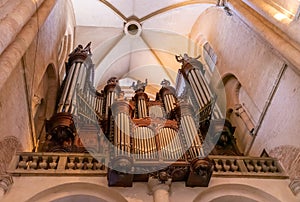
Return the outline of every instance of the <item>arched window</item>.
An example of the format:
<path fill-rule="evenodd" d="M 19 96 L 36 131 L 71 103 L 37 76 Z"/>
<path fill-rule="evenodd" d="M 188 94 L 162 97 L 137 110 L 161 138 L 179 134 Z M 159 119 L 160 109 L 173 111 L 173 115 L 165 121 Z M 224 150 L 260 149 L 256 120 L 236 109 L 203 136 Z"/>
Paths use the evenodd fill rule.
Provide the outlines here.
<path fill-rule="evenodd" d="M 223 79 L 223 83 L 225 87 L 226 97 L 226 118 L 231 121 L 232 125 L 236 127 L 235 134 L 236 139 L 237 137 L 237 143 L 239 148 L 242 152 L 246 150 L 250 143 L 252 138 L 252 133 L 254 129 L 254 122 L 251 116 L 246 107 L 246 105 L 251 103 L 251 100 L 241 84 L 235 75 L 231 74 L 227 74 Z"/>

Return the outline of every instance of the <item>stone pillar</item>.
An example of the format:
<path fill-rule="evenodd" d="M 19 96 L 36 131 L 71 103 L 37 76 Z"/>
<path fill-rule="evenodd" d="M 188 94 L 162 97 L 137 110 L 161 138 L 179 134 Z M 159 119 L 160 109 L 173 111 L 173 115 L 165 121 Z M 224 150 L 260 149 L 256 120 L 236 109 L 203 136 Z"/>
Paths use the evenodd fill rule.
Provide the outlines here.
<path fill-rule="evenodd" d="M 0 199 L 2 199 L 5 194 L 10 188 L 13 183 L 13 180 L 11 176 L 9 175 L 1 175 L 0 178 Z"/>
<path fill-rule="evenodd" d="M 149 187 L 151 191 L 151 194 L 153 194 L 153 201 L 156 202 L 168 202 L 170 201 L 169 196 L 169 191 L 171 183 L 171 178 L 168 178 L 167 181 L 161 181 L 160 179 L 153 177 L 149 177 L 148 184 Z"/>

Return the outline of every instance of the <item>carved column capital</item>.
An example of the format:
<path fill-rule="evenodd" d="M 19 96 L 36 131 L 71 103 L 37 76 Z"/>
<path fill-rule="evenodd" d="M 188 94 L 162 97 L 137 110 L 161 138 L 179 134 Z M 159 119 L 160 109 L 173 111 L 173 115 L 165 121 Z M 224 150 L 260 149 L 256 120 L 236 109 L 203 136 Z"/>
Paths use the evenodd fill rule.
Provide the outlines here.
<path fill-rule="evenodd" d="M 299 196 L 300 196 L 300 178 L 295 178 L 297 179 L 293 179 L 289 185 L 290 188 L 294 194 L 294 195 Z"/>
<path fill-rule="evenodd" d="M 170 184 L 171 186 L 172 179 L 170 178 L 166 181 L 161 181 L 160 179 L 153 177 L 149 177 L 148 181 L 148 185 L 152 193 L 154 193 L 156 190 L 161 189 L 166 191 L 169 192 Z"/>
<path fill-rule="evenodd" d="M 4 194 L 8 191 L 13 183 L 13 178 L 9 175 L 1 175 L 0 178 L 0 198 L 2 198 Z"/>
<path fill-rule="evenodd" d="M 148 180 L 148 185 L 151 192 L 150 194 L 153 194 L 154 202 L 169 202 L 169 195 L 170 187 L 172 180 L 173 179 L 169 178 L 165 181 L 163 181 L 159 178 L 151 176 Z"/>

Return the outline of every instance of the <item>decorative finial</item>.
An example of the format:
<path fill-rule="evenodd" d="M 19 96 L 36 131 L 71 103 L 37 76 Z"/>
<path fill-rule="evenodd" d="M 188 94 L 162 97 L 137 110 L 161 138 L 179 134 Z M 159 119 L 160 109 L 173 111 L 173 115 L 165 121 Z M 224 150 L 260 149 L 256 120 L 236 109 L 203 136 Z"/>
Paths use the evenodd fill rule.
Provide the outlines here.
<path fill-rule="evenodd" d="M 164 87 L 170 86 L 170 81 L 165 79 L 162 80 L 164 81 L 161 81 L 160 85 L 162 85 Z"/>
<path fill-rule="evenodd" d="M 130 87 L 132 87 L 135 91 L 136 92 L 140 91 L 143 92 L 145 91 L 145 87 L 146 87 L 148 82 L 146 78 L 144 83 L 139 80 L 138 80 L 136 84 L 135 83 L 134 81 Z"/>

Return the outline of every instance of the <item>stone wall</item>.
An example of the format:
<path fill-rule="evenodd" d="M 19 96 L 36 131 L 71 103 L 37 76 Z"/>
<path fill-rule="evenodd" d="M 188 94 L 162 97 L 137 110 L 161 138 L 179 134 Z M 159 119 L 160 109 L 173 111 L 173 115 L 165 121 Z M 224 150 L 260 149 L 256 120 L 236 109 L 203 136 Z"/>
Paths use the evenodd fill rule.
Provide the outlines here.
<path fill-rule="evenodd" d="M 55 81 L 51 85 L 49 93 L 56 97 L 56 90 L 59 86 L 58 63 L 58 52 L 61 41 L 65 34 L 68 26 L 73 26 L 74 20 L 72 17 L 72 9 L 70 1 L 60 0 L 46 0 L 42 1 L 38 1 L 34 4 L 35 1 L 5 1 L 0 6 L 0 10 L 11 11 L 0 16 L 2 26 L 1 31 L 5 30 L 10 35 L 5 38 L 6 35 L 1 36 L 1 40 L 5 40 L 5 43 L 1 43 L 1 48 L 0 62 L 1 66 L 0 73 L 0 135 L 0 140 L 5 140 L 9 137 L 13 137 L 22 143 L 22 147 L 16 146 L 19 150 L 30 151 L 35 147 L 36 137 L 34 126 L 34 112 L 33 108 L 36 104 L 35 102 L 39 103 L 35 96 L 36 94 L 43 95 L 47 94 L 41 86 L 42 79 L 46 73 L 47 68 L 50 64 L 53 68 L 52 77 Z M 7 148 L 9 152 L 1 152 L 0 159 L 5 159 L 5 163 L 9 162 L 14 152 L 10 152 L 11 147 L 9 143 Z M 18 16 L 12 16 L 14 10 L 18 10 Z M 1 141 L 1 144 L 6 144 Z"/>
<path fill-rule="evenodd" d="M 253 146 L 249 154 L 259 156 L 265 148 L 268 153 L 277 146 L 290 145 L 297 147 L 300 143 L 299 135 L 300 129 L 299 124 L 300 120 L 299 116 L 300 112 L 298 106 L 300 105 L 299 96 L 300 76 L 294 70 L 300 68 L 290 65 L 289 61 L 278 53 L 277 48 L 268 43 L 268 39 L 263 38 L 260 34 L 254 31 L 259 24 L 245 24 L 233 11 L 233 16 L 227 15 L 223 8 L 209 8 L 199 17 L 192 30 L 190 38 L 195 39 L 201 33 L 211 45 L 215 51 L 218 57 L 217 66 L 222 78 L 229 74 L 234 75 L 240 83 L 243 89 L 243 95 L 239 97 L 243 105 L 249 114 L 255 126 L 261 123 Z M 245 135 L 242 131 L 237 130 L 236 135 L 239 141 L 237 142 L 243 142 L 244 139 L 249 139 L 248 143 L 252 139 L 250 134 Z M 267 112 L 260 123 L 260 118 L 265 108 Z M 227 97 L 228 103 L 232 103 L 232 97 Z M 284 64 L 288 64 L 286 69 L 283 69 Z M 282 77 L 279 76 L 281 71 L 283 72 Z M 274 90 L 274 97 L 270 96 Z M 248 96 L 245 100 L 245 92 Z M 275 83 L 279 80 L 278 84 Z"/>
<path fill-rule="evenodd" d="M 132 187 L 108 187 L 107 184 L 106 177 L 53 177 L 49 176 L 45 177 L 38 176 L 36 177 L 14 177 L 14 184 L 4 197 L 2 202 L 15 201 L 51 201 L 57 199 L 62 199 L 65 197 L 77 195 L 86 196 L 92 196 L 109 201 L 121 201 L 126 200 L 130 202 L 153 201 L 153 197 L 148 187 L 148 183 L 134 183 Z M 263 179 L 231 178 L 216 178 L 212 177 L 209 187 L 185 187 L 184 182 L 172 182 L 169 192 L 170 197 L 170 201 L 174 202 L 191 201 L 201 201 L 205 202 L 228 196 L 239 196 L 245 198 L 249 198 L 253 200 L 266 202 L 283 201 L 296 202 L 297 200 L 289 189 L 288 186 L 288 180 Z M 29 189 L 28 184 L 32 185 Z"/>

